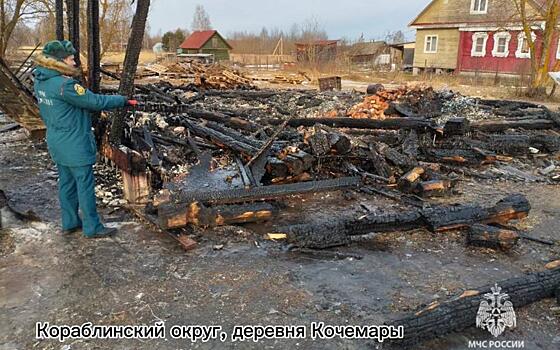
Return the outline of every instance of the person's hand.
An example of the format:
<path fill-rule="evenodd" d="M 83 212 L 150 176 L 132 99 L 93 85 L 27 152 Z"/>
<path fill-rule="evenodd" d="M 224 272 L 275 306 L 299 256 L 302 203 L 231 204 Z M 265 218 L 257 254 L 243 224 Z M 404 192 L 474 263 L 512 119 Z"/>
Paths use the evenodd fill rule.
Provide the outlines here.
<path fill-rule="evenodd" d="M 127 103 L 128 106 L 131 106 L 136 107 L 138 105 L 138 101 L 133 99 L 132 100 L 128 100 Z"/>

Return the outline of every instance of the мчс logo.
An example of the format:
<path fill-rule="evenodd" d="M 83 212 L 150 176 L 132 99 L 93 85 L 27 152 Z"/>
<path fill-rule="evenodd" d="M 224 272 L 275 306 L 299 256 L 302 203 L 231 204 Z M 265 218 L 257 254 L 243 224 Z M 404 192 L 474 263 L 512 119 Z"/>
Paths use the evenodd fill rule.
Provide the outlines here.
<path fill-rule="evenodd" d="M 511 301 L 509 301 L 509 295 L 505 293 L 501 293 L 501 289 L 496 283 L 495 286 L 491 288 L 492 293 L 488 293 L 484 294 L 484 298 L 481 302 L 476 317 L 476 327 L 488 330 L 494 337 L 497 337 L 505 331 L 506 327 L 512 328 L 516 328 L 516 315 Z"/>

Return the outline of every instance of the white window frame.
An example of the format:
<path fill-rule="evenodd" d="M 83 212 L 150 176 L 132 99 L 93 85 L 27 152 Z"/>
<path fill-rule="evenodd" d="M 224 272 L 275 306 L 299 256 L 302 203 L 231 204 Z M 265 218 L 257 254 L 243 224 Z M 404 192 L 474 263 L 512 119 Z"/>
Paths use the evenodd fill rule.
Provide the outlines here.
<path fill-rule="evenodd" d="M 529 47 L 528 49 L 529 51 L 525 53 L 521 51 L 523 46 L 522 44 L 525 39 L 526 41 L 526 37 L 525 32 L 521 32 L 518 34 L 517 49 L 515 55 L 518 58 L 530 58 L 531 52 Z M 536 34 L 533 32 L 531 32 L 531 36 L 534 43 L 536 39 Z M 558 51 L 557 54 L 558 56 Z"/>
<path fill-rule="evenodd" d="M 511 34 L 508 32 L 498 32 L 493 34 L 494 40 L 494 46 L 492 52 L 492 56 L 495 57 L 508 57 L 509 55 L 509 45 L 511 38 Z M 504 38 L 506 39 L 505 48 L 505 52 L 498 52 L 498 46 L 499 40 L 500 38 Z"/>
<path fill-rule="evenodd" d="M 477 32 L 472 34 L 472 40 L 471 57 L 485 57 L 487 48 L 488 33 L 482 32 Z M 476 49 L 476 44 L 479 38 L 484 38 L 483 45 L 483 51 L 481 52 L 477 52 Z"/>
<path fill-rule="evenodd" d="M 476 3 L 479 2 L 479 8 L 480 6 L 480 1 L 484 1 L 482 0 L 471 0 L 471 4 L 470 11 L 471 14 L 487 14 L 489 0 L 484 0 L 485 2 L 485 6 L 483 10 L 477 9 L 475 7 Z"/>
<path fill-rule="evenodd" d="M 434 34 L 430 34 L 425 36 L 424 49 L 424 53 L 437 53 L 438 48 L 439 44 L 439 36 Z M 427 45 L 429 37 L 430 38 L 434 38 L 435 36 L 435 51 L 433 47 L 432 46 L 430 51 L 427 50 Z"/>

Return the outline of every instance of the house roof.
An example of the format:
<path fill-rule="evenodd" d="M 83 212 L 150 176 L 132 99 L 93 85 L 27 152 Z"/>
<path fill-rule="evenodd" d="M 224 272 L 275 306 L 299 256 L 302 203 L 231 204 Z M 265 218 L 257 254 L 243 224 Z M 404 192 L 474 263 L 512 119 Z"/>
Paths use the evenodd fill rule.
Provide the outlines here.
<path fill-rule="evenodd" d="M 227 44 L 229 48 L 232 48 L 230 44 L 219 34 L 217 30 L 208 30 L 204 31 L 196 31 L 192 33 L 189 37 L 187 37 L 181 45 L 180 48 L 185 49 L 200 49 L 216 34 Z"/>
<path fill-rule="evenodd" d="M 527 3 L 540 14 L 543 15 L 546 13 L 546 8 L 547 0 L 528 0 Z M 418 20 L 426 13 L 427 13 L 434 4 L 440 0 L 431 0 L 427 5 L 408 25 L 412 27 L 419 25 Z M 494 18 L 490 20 L 486 19 L 474 21 L 470 20 L 464 20 L 457 22 L 451 22 L 445 23 L 459 27 L 467 23 L 479 23 L 479 24 L 499 21 L 498 19 Z M 512 20 L 511 16 L 504 12 L 507 17 L 500 22 L 511 22 Z M 439 24 L 437 23 L 427 23 L 430 25 Z"/>
<path fill-rule="evenodd" d="M 372 55 L 376 55 L 381 53 L 387 46 L 386 42 L 382 41 L 375 42 L 370 42 L 356 43 L 350 48 L 349 53 L 351 56 Z"/>
<path fill-rule="evenodd" d="M 296 45 L 303 46 L 311 46 L 309 45 L 324 46 L 335 45 L 337 44 L 339 40 L 316 40 L 308 43 L 306 42 L 299 42 L 295 43 Z"/>

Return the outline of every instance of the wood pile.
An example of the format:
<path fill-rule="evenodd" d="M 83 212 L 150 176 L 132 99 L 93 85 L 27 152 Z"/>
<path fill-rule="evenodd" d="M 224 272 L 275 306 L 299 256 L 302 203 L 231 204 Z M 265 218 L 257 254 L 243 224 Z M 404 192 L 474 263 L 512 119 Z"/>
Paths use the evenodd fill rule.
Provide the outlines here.
<path fill-rule="evenodd" d="M 295 76 L 277 75 L 272 80 L 271 78 L 270 83 L 275 84 L 282 84 L 301 85 L 304 81 L 305 80 L 300 77 Z"/>
<path fill-rule="evenodd" d="M 151 64 L 145 67 L 145 70 L 159 76 L 162 80 L 166 80 L 176 85 L 181 85 L 187 83 L 194 83 L 195 86 L 207 89 L 242 89 L 253 88 L 253 81 L 238 71 L 219 64 L 215 64 L 209 65 L 194 61 L 186 62 L 173 63 L 165 65 L 161 64 Z"/>

